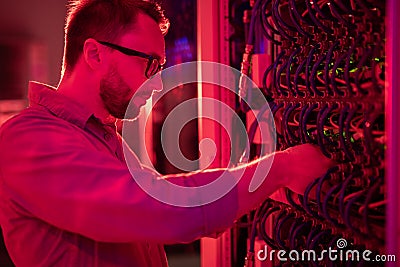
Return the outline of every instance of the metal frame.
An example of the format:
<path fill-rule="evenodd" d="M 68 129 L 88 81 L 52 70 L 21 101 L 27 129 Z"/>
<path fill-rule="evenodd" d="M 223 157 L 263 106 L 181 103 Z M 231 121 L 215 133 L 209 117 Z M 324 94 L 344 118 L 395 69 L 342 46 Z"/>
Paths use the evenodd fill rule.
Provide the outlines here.
<path fill-rule="evenodd" d="M 387 164 L 386 175 L 386 186 L 388 198 L 387 211 L 386 240 L 387 254 L 396 255 L 396 259 L 400 260 L 400 249 L 399 245 L 400 235 L 400 217 L 398 195 L 400 191 L 400 175 L 399 171 L 400 145 L 398 139 L 398 135 L 400 120 L 400 109 L 399 105 L 400 97 L 400 88 L 399 79 L 395 78 L 400 72 L 396 59 L 400 59 L 400 54 L 397 48 L 400 47 L 400 41 L 398 36 L 400 20 L 398 15 L 400 11 L 400 4 L 398 0 L 388 0 L 387 7 L 387 11 L 386 32 L 387 36 L 386 40 L 386 64 L 387 68 L 386 85 L 386 123 L 387 145 L 386 160 Z M 395 262 L 388 262 L 385 266 L 397 266 Z"/>
<path fill-rule="evenodd" d="M 197 0 L 197 34 L 198 60 L 216 62 L 229 65 L 229 43 L 228 39 L 229 35 L 229 0 Z M 230 146 L 230 140 L 221 137 L 223 129 L 218 125 L 209 121 L 201 120 L 202 111 L 201 100 L 204 97 L 214 98 L 234 107 L 235 99 L 217 86 L 208 84 L 203 84 L 199 83 L 198 87 L 199 109 L 199 140 L 209 138 L 216 143 L 217 153 L 213 162 L 209 167 L 214 168 L 228 165 L 230 156 L 229 149 L 224 149 Z M 231 235 L 230 231 L 226 231 L 218 239 L 206 238 L 201 239 L 201 266 L 206 267 L 231 267 Z M 225 126 L 230 125 L 231 118 L 216 106 L 213 106 L 213 113 Z M 201 68 L 198 68 L 198 81 L 202 78 Z M 200 168 L 204 168 L 205 162 L 200 162 Z"/>

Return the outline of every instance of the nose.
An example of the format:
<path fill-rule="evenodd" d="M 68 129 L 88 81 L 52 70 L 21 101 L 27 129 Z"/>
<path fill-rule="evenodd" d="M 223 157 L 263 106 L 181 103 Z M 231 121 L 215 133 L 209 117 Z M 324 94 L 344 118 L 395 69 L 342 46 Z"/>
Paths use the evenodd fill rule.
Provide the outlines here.
<path fill-rule="evenodd" d="M 148 87 L 152 88 L 154 92 L 159 92 L 163 90 L 163 83 L 161 75 L 161 72 L 158 72 L 158 73 L 151 77 L 149 81 L 147 81 Z"/>

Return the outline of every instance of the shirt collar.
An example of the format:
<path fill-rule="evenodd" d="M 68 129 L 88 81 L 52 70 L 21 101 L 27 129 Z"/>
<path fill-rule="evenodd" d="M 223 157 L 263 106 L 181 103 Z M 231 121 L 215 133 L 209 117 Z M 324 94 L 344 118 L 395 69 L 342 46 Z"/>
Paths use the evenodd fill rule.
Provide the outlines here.
<path fill-rule="evenodd" d="M 70 98 L 61 94 L 57 93 L 57 89 L 49 85 L 44 84 L 36 82 L 29 82 L 29 92 L 28 94 L 30 105 L 31 106 L 35 104 L 46 107 L 48 110 L 58 117 L 63 119 L 76 125 L 82 128 L 84 128 L 86 124 L 90 117 L 94 117 L 93 113 L 83 106 Z"/>

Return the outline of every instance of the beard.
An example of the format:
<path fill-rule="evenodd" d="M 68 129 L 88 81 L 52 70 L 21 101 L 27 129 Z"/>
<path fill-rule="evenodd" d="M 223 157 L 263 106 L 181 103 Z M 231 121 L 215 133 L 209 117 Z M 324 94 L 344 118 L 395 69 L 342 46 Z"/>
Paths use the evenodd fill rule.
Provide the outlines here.
<path fill-rule="evenodd" d="M 124 119 L 126 112 L 130 102 L 130 98 L 133 91 L 128 85 L 122 78 L 118 72 L 115 66 L 111 66 L 108 72 L 105 77 L 101 79 L 100 84 L 100 96 L 105 107 L 109 114 L 118 119 Z M 134 107 L 132 104 L 130 107 L 129 117 L 137 117 L 139 113 L 139 109 Z"/>

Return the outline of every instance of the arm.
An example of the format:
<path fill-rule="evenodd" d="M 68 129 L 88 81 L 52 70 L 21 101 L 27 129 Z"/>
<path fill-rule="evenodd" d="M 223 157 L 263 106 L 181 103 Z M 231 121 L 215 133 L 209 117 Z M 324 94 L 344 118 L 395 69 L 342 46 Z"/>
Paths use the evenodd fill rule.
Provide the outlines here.
<path fill-rule="evenodd" d="M 149 241 L 163 243 L 188 242 L 200 237 L 214 233 L 230 226 L 235 218 L 253 208 L 279 187 L 293 185 L 283 165 L 292 163 L 289 151 L 276 153 L 274 162 L 266 180 L 255 192 L 248 192 L 249 185 L 258 166 L 265 175 L 265 169 L 271 162 L 271 155 L 250 164 L 226 171 L 221 169 L 166 177 L 174 183 L 187 187 L 193 187 L 208 183 L 223 175 L 233 179 L 240 179 L 238 185 L 226 195 L 213 202 L 206 205 L 187 208 L 168 205 L 160 202 L 151 197 L 139 187 L 131 177 L 137 175 L 158 187 L 164 181 L 154 173 L 144 170 L 137 170 L 132 173 L 118 160 L 108 152 L 96 150 L 77 135 L 70 134 L 74 131 L 56 121 L 49 121 L 36 125 L 26 119 L 17 122 L 0 136 L 0 151 L 8 151 L 0 155 L 0 173 L 2 181 L 2 197 L 11 199 L 20 206 L 27 217 L 37 218 L 62 229 L 83 235 L 98 241 L 109 242 Z M 308 179 L 315 178 L 314 174 L 308 173 Z M 193 195 L 193 199 L 205 196 Z"/>
<path fill-rule="evenodd" d="M 313 181 L 325 173 L 328 168 L 332 166 L 332 161 L 325 157 L 316 146 L 308 144 L 304 144 L 294 147 L 292 147 L 284 151 L 279 151 L 238 167 L 232 168 L 225 172 L 221 169 L 215 169 L 197 173 L 188 174 L 187 176 L 203 181 L 212 182 L 208 176 L 212 173 L 215 180 L 215 174 L 219 173 L 218 176 L 228 175 L 232 175 L 237 182 L 236 189 L 238 196 L 238 208 L 236 217 L 238 218 L 256 207 L 272 194 L 283 187 L 287 187 L 296 193 L 303 194 L 307 186 Z"/>
<path fill-rule="evenodd" d="M 240 166 L 235 168 L 226 169 L 213 169 L 181 175 L 174 175 L 163 177 L 178 184 L 183 181 L 196 181 L 196 185 L 208 185 L 216 180 L 224 179 L 234 181 L 237 183 L 233 190 L 237 195 L 238 209 L 236 213 L 236 218 L 238 218 L 260 204 L 273 193 L 282 188 L 287 187 L 297 193 L 302 194 L 310 183 L 325 173 L 328 168 L 332 165 L 332 161 L 325 157 L 316 146 L 308 144 L 304 144 L 284 150 L 266 156 L 258 160 Z M 218 192 L 222 197 L 226 191 L 224 189 L 230 186 L 223 182 L 209 188 L 197 196 L 203 199 Z M 185 199 L 189 199 L 187 205 L 195 206 L 199 199 L 187 195 L 183 192 L 178 195 L 185 195 Z M 154 190 L 161 195 L 164 190 L 160 189 Z"/>

